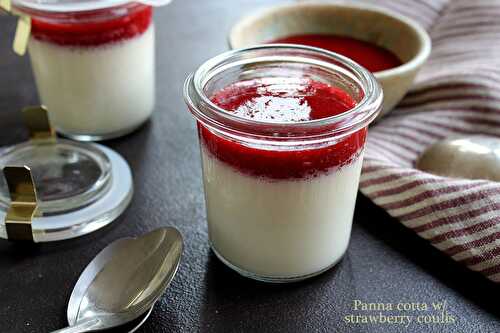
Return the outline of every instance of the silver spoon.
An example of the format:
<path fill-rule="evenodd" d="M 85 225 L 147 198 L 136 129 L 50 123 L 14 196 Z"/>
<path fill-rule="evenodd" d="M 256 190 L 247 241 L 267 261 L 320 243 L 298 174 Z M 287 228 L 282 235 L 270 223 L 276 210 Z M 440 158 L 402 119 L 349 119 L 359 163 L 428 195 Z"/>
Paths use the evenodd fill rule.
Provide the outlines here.
<path fill-rule="evenodd" d="M 467 135 L 465 136 L 457 136 L 438 141 L 426 149 L 421 155 L 417 161 L 416 166 L 420 170 L 442 176 L 471 179 L 483 179 L 496 181 L 500 181 L 500 138 L 486 135 Z"/>
<path fill-rule="evenodd" d="M 70 327 L 55 331 L 52 333 L 80 333 L 113 328 L 130 322 L 147 313 L 164 292 L 175 275 L 180 262 L 183 245 L 182 235 L 174 228 L 169 227 L 156 230 L 137 238 L 127 238 L 116 241 L 99 253 L 83 272 L 76 284 L 69 301 L 67 314 Z M 139 322 L 139 326 L 144 322 L 145 318 Z"/>

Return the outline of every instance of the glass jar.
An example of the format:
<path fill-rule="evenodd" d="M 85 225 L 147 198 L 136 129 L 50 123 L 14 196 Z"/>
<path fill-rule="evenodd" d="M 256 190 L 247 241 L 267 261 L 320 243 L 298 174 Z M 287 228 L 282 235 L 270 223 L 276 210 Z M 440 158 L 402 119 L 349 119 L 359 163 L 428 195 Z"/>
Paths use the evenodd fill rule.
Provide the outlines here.
<path fill-rule="evenodd" d="M 197 120 L 201 153 L 209 238 L 212 249 L 223 262 L 244 276 L 268 282 L 287 282 L 300 280 L 319 274 L 336 264 L 346 251 L 349 241 L 368 124 L 375 118 L 381 107 L 382 91 L 373 75 L 359 65 L 344 57 L 324 50 L 302 46 L 278 45 L 265 45 L 227 52 L 208 61 L 186 80 L 184 94 L 188 107 Z M 355 106 L 340 114 L 320 119 L 294 122 L 265 121 L 242 117 L 215 104 L 214 97 L 219 91 L 230 91 L 238 82 L 273 79 L 302 79 L 329 85 L 353 99 Z"/>
<path fill-rule="evenodd" d="M 32 30 L 28 47 L 35 79 L 41 101 L 48 109 L 51 122 L 59 133 L 74 139 L 87 141 L 108 139 L 124 135 L 136 129 L 150 117 L 155 103 L 155 34 L 152 16 L 152 7 L 136 3 L 129 3 L 109 8 L 70 12 L 45 11 L 23 8 L 19 9 L 32 17 Z"/>

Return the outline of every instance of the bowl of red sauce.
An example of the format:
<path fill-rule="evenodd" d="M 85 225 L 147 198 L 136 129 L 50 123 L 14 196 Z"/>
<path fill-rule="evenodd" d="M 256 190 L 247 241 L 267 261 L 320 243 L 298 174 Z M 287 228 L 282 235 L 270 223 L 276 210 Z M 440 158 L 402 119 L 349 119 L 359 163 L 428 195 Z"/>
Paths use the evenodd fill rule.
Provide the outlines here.
<path fill-rule="evenodd" d="M 383 8 L 369 5 L 359 5 L 327 3 L 301 3 L 297 4 L 275 6 L 247 16 L 237 22 L 229 32 L 229 44 L 231 48 L 240 48 L 258 44 L 297 44 L 322 48 L 348 57 L 373 73 L 383 88 L 384 94 L 383 108 L 379 116 L 386 114 L 394 108 L 409 90 L 419 70 L 428 58 L 431 48 L 431 41 L 426 31 L 412 20 L 402 15 Z"/>

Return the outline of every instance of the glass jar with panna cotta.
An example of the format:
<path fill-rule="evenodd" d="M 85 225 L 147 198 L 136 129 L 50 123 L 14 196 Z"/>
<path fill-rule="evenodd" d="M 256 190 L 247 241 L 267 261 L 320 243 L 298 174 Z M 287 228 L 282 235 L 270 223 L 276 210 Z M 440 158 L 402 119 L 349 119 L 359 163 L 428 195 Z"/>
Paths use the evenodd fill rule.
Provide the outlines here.
<path fill-rule="evenodd" d="M 349 59 L 328 51 L 304 46 L 280 45 L 265 45 L 227 52 L 208 61 L 186 80 L 184 95 L 189 108 L 197 121 L 201 153 L 209 238 L 212 249 L 223 262 L 244 276 L 268 282 L 292 282 L 314 276 L 334 266 L 343 256 L 348 246 L 368 126 L 380 110 L 383 97 L 381 88 L 372 74 Z"/>
<path fill-rule="evenodd" d="M 31 16 L 31 35 L 28 46 L 33 71 L 41 102 L 47 107 L 51 121 L 58 132 L 73 139 L 89 141 L 103 140 L 121 136 L 133 131 L 145 122 L 151 116 L 155 103 L 155 36 L 152 7 L 146 4 L 118 1 L 104 1 L 86 0 L 74 2 L 60 0 L 53 2 L 38 2 L 31 0 L 18 0 L 13 2 L 18 10 Z"/>

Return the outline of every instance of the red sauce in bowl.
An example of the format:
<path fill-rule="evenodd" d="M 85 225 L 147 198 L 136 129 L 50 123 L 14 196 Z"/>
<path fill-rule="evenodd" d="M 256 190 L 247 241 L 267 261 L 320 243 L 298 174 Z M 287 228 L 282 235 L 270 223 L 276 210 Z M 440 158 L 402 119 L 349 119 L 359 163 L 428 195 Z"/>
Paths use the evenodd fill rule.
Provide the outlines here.
<path fill-rule="evenodd" d="M 392 52 L 384 48 L 371 43 L 359 40 L 354 38 L 342 36 L 321 34 L 305 34 L 303 35 L 295 35 L 270 41 L 269 43 L 275 43 L 296 44 L 317 47 L 341 54 L 353 60 L 367 69 L 372 72 L 376 72 L 385 70 L 399 66 L 402 64 L 401 60 Z"/>
<path fill-rule="evenodd" d="M 352 97 L 342 90 L 327 84 L 307 79 L 298 79 L 275 78 L 244 81 L 233 84 L 214 94 L 211 99 L 218 106 L 241 117 L 266 122 L 293 123 L 324 118 L 337 115 L 347 111 L 354 107 L 356 103 Z M 200 140 L 212 156 L 246 174 L 273 179 L 298 179 L 314 176 L 349 163 L 353 160 L 364 145 L 366 137 L 366 129 L 360 130 L 333 144 L 315 149 L 304 148 L 304 150 L 274 150 L 251 147 L 222 137 L 214 133 L 199 123 Z"/>

